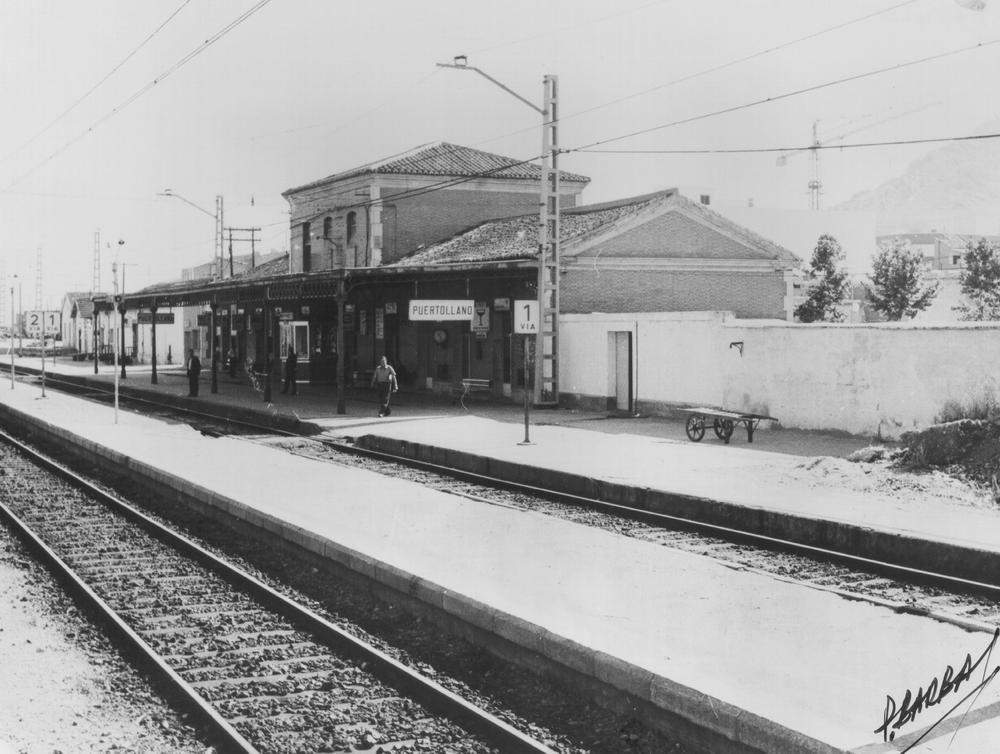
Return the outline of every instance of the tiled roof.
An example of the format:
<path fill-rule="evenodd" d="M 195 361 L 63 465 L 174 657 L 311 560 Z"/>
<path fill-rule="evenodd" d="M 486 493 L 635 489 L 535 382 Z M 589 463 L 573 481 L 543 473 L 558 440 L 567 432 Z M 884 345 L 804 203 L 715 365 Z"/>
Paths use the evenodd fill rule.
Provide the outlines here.
<path fill-rule="evenodd" d="M 239 273 L 224 280 L 250 280 L 269 277 L 287 272 L 288 266 L 288 253 L 284 252 L 270 258 L 265 254 L 265 261 L 257 265 L 254 269 Z M 191 289 L 210 284 L 215 280 L 210 276 L 197 278 L 169 281 L 155 284 L 136 291 L 134 295 L 143 295 L 175 292 Z"/>
<path fill-rule="evenodd" d="M 453 177 L 473 177 L 477 176 L 506 179 L 527 179 L 540 180 L 540 167 L 532 162 L 523 163 L 512 158 L 463 146 L 442 142 L 422 145 L 406 152 L 331 175 L 319 180 L 282 192 L 284 196 L 335 181 L 367 174 L 390 174 Z M 569 172 L 561 171 L 560 178 L 562 182 L 585 183 L 591 181 L 588 177 Z"/>
<path fill-rule="evenodd" d="M 612 226 L 656 204 L 672 202 L 701 217 L 708 223 L 752 246 L 762 250 L 771 258 L 794 262 L 799 261 L 797 256 L 783 247 L 731 221 L 702 205 L 687 199 L 672 189 L 615 201 L 562 210 L 560 221 L 560 241 L 568 246 L 595 233 L 610 230 Z M 538 216 L 533 214 L 486 222 L 448 240 L 416 252 L 395 262 L 393 266 L 418 266 L 442 264 L 489 262 L 533 258 L 537 255 L 538 233 Z"/>

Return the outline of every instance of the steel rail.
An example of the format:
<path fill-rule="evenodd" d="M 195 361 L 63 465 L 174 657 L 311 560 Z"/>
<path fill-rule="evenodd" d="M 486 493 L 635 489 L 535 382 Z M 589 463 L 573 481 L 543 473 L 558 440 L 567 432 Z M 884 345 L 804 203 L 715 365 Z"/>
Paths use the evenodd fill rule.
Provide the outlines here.
<path fill-rule="evenodd" d="M 130 654 L 136 657 L 141 665 L 169 690 L 169 696 L 194 715 L 225 750 L 247 754 L 257 754 L 258 750 L 244 738 L 179 675 L 95 592 L 41 538 L 4 503 L 0 501 L 0 516 L 13 528 L 15 532 L 42 560 L 58 579 L 68 586 L 72 596 L 83 605 L 125 645 Z"/>
<path fill-rule="evenodd" d="M 409 694 L 427 708 L 482 736 L 505 752 L 528 752 L 553 754 L 553 750 L 479 707 L 289 598 L 255 577 L 205 549 L 191 539 L 164 525 L 60 463 L 0 429 L 0 439 L 16 448 L 32 460 L 100 501 L 166 544 L 192 558 L 238 588 L 247 591 L 268 607 L 310 633 L 320 642 L 352 658 L 368 664 L 368 670 L 391 685 Z M 3 514 L 38 547 L 42 548 L 47 560 L 72 582 L 131 643 L 135 644 L 165 677 L 188 697 L 213 728 L 224 732 L 237 751 L 256 751 L 148 646 L 139 636 L 6 506 L 0 503 Z"/>
<path fill-rule="evenodd" d="M 527 493 L 570 505 L 582 506 L 650 525 L 680 527 L 706 533 L 723 538 L 864 568 L 868 570 L 905 577 L 918 582 L 1000 597 L 1000 585 L 876 559 L 695 519 L 663 513 L 524 483 L 499 478 L 466 470 L 365 448 L 305 433 L 292 431 L 134 396 L 126 396 L 126 400 L 133 400 L 163 409 L 282 435 L 311 439 L 340 452 L 374 458 L 489 486 Z M 110 390 L 69 381 L 61 381 L 76 388 L 111 394 Z"/>

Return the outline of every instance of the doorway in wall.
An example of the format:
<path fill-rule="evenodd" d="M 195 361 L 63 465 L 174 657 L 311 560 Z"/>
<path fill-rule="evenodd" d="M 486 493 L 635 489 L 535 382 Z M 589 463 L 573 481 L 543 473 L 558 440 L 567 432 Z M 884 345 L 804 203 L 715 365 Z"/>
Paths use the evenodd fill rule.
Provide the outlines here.
<path fill-rule="evenodd" d="M 613 331 L 608 333 L 609 368 L 608 373 L 608 409 L 628 412 L 632 410 L 633 397 L 632 388 L 633 380 L 632 331 Z"/>

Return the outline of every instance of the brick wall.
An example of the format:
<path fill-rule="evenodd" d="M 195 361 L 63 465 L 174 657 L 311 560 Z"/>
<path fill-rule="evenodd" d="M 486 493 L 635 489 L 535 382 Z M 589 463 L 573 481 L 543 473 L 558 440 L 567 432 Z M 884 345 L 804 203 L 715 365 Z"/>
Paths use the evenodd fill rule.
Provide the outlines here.
<path fill-rule="evenodd" d="M 573 269 L 565 273 L 561 280 L 561 310 L 565 313 L 662 311 L 666 312 L 727 310 L 742 318 L 785 319 L 784 306 L 785 285 L 782 273 L 665 271 L 638 270 L 634 271 Z"/>
<path fill-rule="evenodd" d="M 632 230 L 621 234 L 590 249 L 580 256 L 621 257 L 694 258 L 707 259 L 762 259 L 770 257 L 726 236 L 714 229 L 689 218 L 678 212 L 669 212 Z"/>

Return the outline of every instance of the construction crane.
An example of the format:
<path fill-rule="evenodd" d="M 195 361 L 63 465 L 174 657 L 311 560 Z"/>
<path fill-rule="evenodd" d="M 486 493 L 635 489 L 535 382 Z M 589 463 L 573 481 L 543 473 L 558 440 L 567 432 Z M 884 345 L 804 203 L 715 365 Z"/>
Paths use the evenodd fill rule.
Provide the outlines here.
<path fill-rule="evenodd" d="M 809 147 L 785 152 L 778 156 L 776 163 L 779 167 L 786 165 L 789 159 L 805 152 L 810 152 L 812 166 L 811 177 L 807 184 L 810 201 L 810 209 L 818 211 L 821 207 L 820 198 L 822 194 L 822 187 L 819 152 L 821 148 L 832 146 L 848 137 L 942 104 L 941 100 L 933 103 L 926 104 L 841 133 L 837 136 L 821 141 L 819 137 L 819 120 L 814 121 L 812 127 L 812 141 Z"/>

